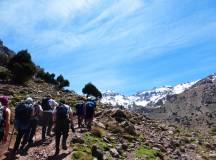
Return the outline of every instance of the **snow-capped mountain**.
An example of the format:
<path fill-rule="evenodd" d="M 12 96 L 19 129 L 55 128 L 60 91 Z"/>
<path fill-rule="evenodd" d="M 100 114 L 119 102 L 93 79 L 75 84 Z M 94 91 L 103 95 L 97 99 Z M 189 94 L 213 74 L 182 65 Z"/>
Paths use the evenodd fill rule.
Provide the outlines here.
<path fill-rule="evenodd" d="M 132 109 L 134 107 L 145 107 L 149 108 L 155 107 L 153 108 L 159 107 L 166 101 L 166 97 L 169 95 L 179 94 L 183 92 L 189 88 L 197 82 L 198 81 L 193 81 L 195 82 L 186 83 L 177 85 L 173 87 L 169 86 L 160 87 L 158 88 L 154 88 L 151 90 L 143 91 L 131 96 L 125 96 L 118 93 L 115 93 L 111 91 L 110 90 L 104 93 L 103 92 L 103 97 L 101 101 L 102 103 L 107 104 L 114 106 L 122 106 L 126 108 Z"/>

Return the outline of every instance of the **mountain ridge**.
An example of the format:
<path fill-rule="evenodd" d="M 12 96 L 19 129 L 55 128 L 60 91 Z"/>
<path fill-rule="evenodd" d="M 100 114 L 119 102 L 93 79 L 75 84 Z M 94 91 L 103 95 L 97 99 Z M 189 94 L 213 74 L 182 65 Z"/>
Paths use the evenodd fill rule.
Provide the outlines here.
<path fill-rule="evenodd" d="M 189 88 L 197 82 L 199 80 L 195 81 L 179 84 L 175 86 L 168 86 L 154 87 L 153 89 L 149 90 L 145 90 L 141 92 L 137 92 L 136 94 L 129 96 L 121 95 L 120 93 L 116 93 L 110 90 L 106 91 L 108 92 L 103 93 L 103 98 L 101 101 L 102 103 L 111 105 L 116 106 L 123 106 L 126 108 L 133 109 L 133 107 L 138 107 L 155 108 L 159 107 L 166 101 L 166 97 L 169 95 L 179 94 L 183 92 Z"/>

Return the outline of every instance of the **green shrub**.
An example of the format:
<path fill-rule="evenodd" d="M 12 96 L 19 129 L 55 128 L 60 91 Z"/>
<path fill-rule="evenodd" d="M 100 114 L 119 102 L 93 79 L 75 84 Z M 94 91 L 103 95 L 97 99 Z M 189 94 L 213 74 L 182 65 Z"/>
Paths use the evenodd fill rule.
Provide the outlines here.
<path fill-rule="evenodd" d="M 102 94 L 101 93 L 96 87 L 96 86 L 91 83 L 87 83 L 89 84 L 86 84 L 82 90 L 83 94 L 87 94 L 87 96 L 92 95 L 99 98 L 102 98 Z"/>
<path fill-rule="evenodd" d="M 19 52 L 17 52 L 19 53 L 12 58 L 11 58 L 8 64 L 8 67 L 11 71 L 13 75 L 13 78 L 14 82 L 19 83 L 24 83 L 30 79 L 31 79 L 33 75 L 34 75 L 36 71 L 36 67 L 34 63 L 33 63 L 31 59 L 31 55 L 29 54 L 27 50 L 23 50 Z"/>
<path fill-rule="evenodd" d="M 72 156 L 72 160 L 93 160 L 93 156 L 92 158 L 91 154 L 87 154 L 87 153 L 80 151 L 76 151 L 74 152 L 73 152 Z"/>
<path fill-rule="evenodd" d="M 93 146 L 91 145 L 95 144 L 101 149 L 106 150 L 108 147 L 107 143 L 106 143 L 101 139 L 103 138 L 100 138 L 94 135 L 89 133 L 85 133 L 83 139 L 84 137 L 85 144 L 89 146 Z"/>
<path fill-rule="evenodd" d="M 61 89 L 65 87 L 67 87 L 71 84 L 70 83 L 69 81 L 64 79 L 65 78 L 61 75 L 59 75 L 56 80 L 58 84 L 58 87 Z"/>
<path fill-rule="evenodd" d="M 7 81 L 11 78 L 11 74 L 9 70 L 3 67 L 0 67 L 0 79 L 4 81 Z"/>
<path fill-rule="evenodd" d="M 106 134 L 105 130 L 101 128 L 97 127 L 92 127 L 91 132 L 92 134 L 100 138 L 104 137 Z"/>
<path fill-rule="evenodd" d="M 7 66 L 8 62 L 9 62 L 9 58 L 6 54 L 0 53 L 0 65 L 3 66 Z"/>
<path fill-rule="evenodd" d="M 158 157 L 160 153 L 158 153 L 160 152 L 152 149 L 151 149 L 147 146 L 141 145 L 143 146 L 140 146 L 136 149 L 135 154 L 137 158 L 140 158 L 145 157 L 146 159 L 147 160 L 155 160 L 159 159 Z"/>

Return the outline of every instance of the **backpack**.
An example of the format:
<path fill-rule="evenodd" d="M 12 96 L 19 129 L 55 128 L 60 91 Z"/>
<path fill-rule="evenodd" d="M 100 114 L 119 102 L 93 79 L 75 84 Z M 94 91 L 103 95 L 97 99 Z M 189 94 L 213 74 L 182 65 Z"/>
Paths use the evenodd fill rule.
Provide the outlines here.
<path fill-rule="evenodd" d="M 33 107 L 34 113 L 34 117 L 35 117 L 39 116 L 40 112 L 40 108 L 39 104 L 34 104 Z"/>
<path fill-rule="evenodd" d="M 76 114 L 79 115 L 83 115 L 84 113 L 84 103 L 80 102 L 81 103 L 77 103 L 75 107 L 76 107 Z"/>
<path fill-rule="evenodd" d="M 42 99 L 42 109 L 45 111 L 52 109 L 52 108 L 49 103 L 49 98 L 46 98 Z"/>
<path fill-rule="evenodd" d="M 96 106 L 96 102 L 94 101 L 87 101 L 86 104 L 86 108 L 89 109 L 94 109 Z"/>
<path fill-rule="evenodd" d="M 56 109 L 56 119 L 59 120 L 65 120 L 69 118 L 69 110 L 66 105 L 60 104 L 62 105 L 59 105 Z"/>
<path fill-rule="evenodd" d="M 33 111 L 32 104 L 28 104 L 25 102 L 22 102 L 18 103 L 18 104 L 15 109 L 15 119 L 19 120 L 23 122 L 30 120 L 31 116 Z"/>
<path fill-rule="evenodd" d="M 0 104 L 0 132 L 3 133 L 4 133 L 4 129 L 5 117 L 5 107 Z M 1 142 L 1 138 L 0 140 Z"/>

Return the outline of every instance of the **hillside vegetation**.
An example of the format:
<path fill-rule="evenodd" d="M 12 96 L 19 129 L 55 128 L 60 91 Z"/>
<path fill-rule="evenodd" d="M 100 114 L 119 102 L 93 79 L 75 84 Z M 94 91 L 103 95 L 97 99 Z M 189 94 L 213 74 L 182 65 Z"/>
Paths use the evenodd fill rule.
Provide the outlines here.
<path fill-rule="evenodd" d="M 167 160 L 200 160 L 215 159 L 216 155 L 215 146 L 216 146 L 215 135 L 215 130 L 212 130 L 211 134 L 205 134 L 175 125 L 168 122 L 157 120 L 152 120 L 138 113 L 136 113 L 123 109 L 114 108 L 108 105 L 104 105 L 98 102 L 93 126 L 90 132 L 84 128 L 78 129 L 76 118 L 74 116 L 76 132 L 74 135 L 70 130 L 70 135 L 68 141 L 69 148 L 66 152 L 62 152 L 57 159 L 70 159 L 92 160 L 95 155 L 92 148 L 96 148 L 98 152 L 103 154 L 105 160 L 126 159 Z M 68 85 L 63 76 L 55 78 L 55 74 L 51 74 L 45 71 L 31 62 L 31 58 L 28 53 L 26 60 L 22 61 L 16 61 L 14 63 L 10 64 L 15 54 L 4 53 L 0 49 L 2 56 L 3 54 L 9 59 L 7 64 L 2 64 L 0 69 L 4 72 L 8 73 L 9 78 L 1 79 L 0 84 L 0 95 L 5 95 L 9 96 L 10 102 L 9 106 L 14 114 L 14 105 L 21 100 L 29 96 L 36 100 L 41 101 L 44 96 L 51 94 L 54 99 L 58 100 L 64 98 L 69 105 L 73 108 L 79 96 L 75 93 L 66 91 L 63 88 Z M 35 138 L 36 144 L 28 150 L 26 154 L 20 154 L 15 158 L 22 160 L 37 160 L 56 159 L 53 155 L 55 150 L 55 144 L 54 137 L 49 137 L 47 145 L 42 145 L 39 143 L 41 139 L 41 127 L 39 127 Z M 16 80 L 16 73 L 21 71 L 13 68 L 16 62 L 20 69 L 25 69 L 25 65 L 29 66 L 29 64 L 35 66 L 35 71 L 34 73 L 28 70 L 25 72 L 29 75 L 24 80 L 25 83 L 18 84 L 13 80 Z M 0 159 L 8 159 L 9 157 L 6 151 L 7 146 L 0 146 Z M 89 94 L 95 86 L 90 83 L 83 87 L 83 93 Z M 101 97 L 99 90 L 94 90 L 95 97 Z M 27 51 L 21 51 L 21 53 L 27 54 Z M 9 63 L 12 67 L 7 67 Z M 14 115 L 12 115 L 12 123 Z"/>

